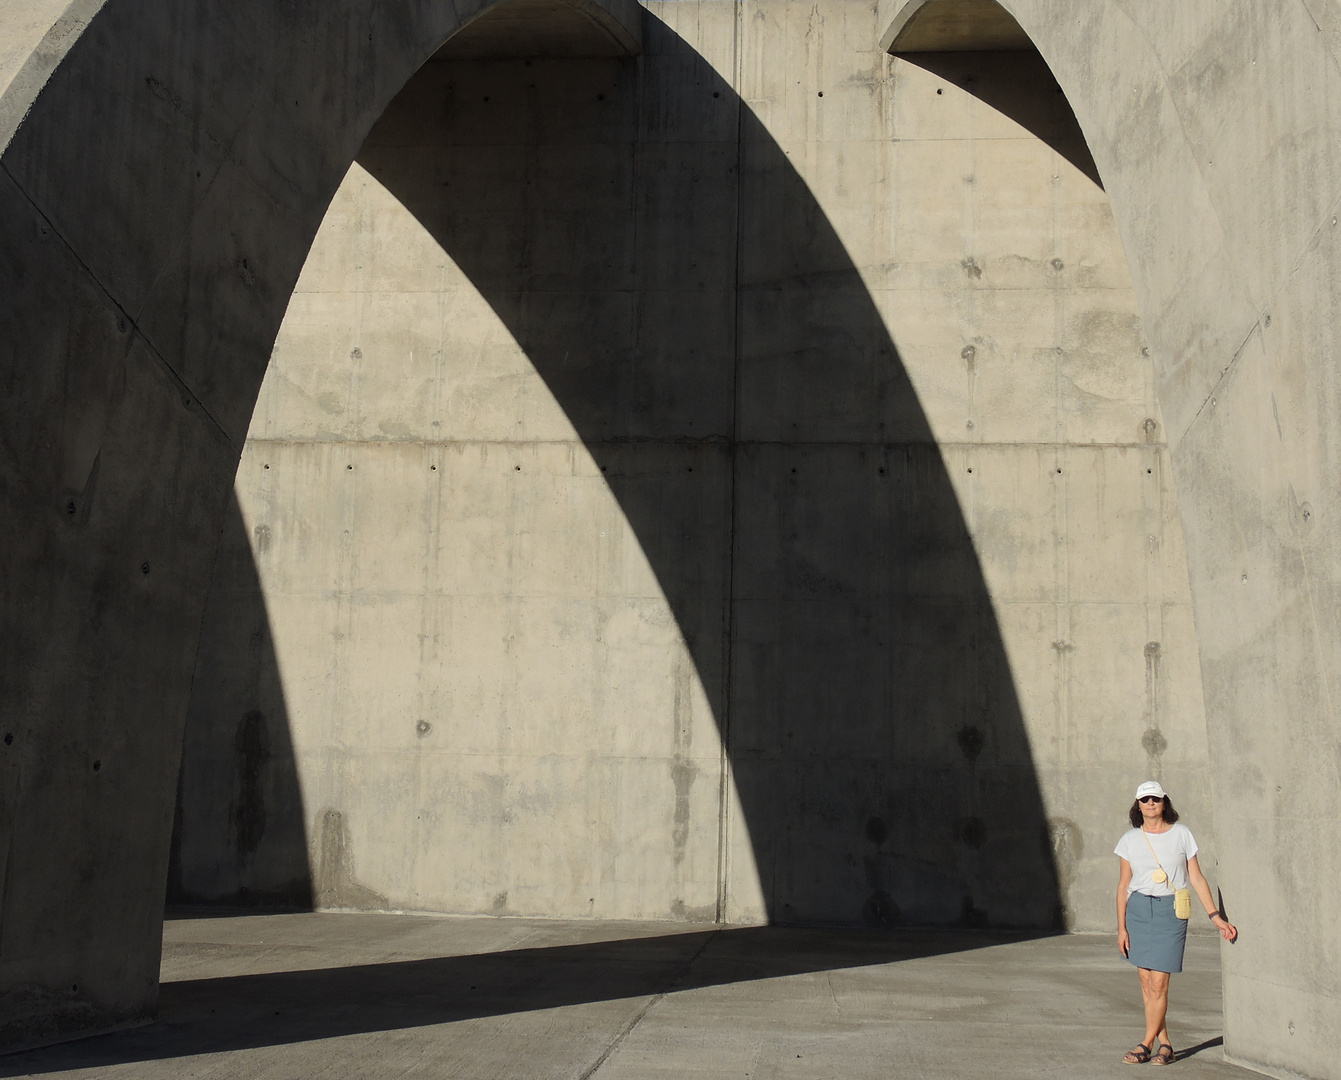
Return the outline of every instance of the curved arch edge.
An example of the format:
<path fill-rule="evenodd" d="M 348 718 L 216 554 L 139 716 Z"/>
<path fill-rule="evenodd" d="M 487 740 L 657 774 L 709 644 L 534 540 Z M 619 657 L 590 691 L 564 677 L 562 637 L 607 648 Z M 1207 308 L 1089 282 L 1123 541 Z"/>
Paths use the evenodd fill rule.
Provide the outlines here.
<path fill-rule="evenodd" d="M 635 0 L 568 0 L 573 6 L 584 14 L 610 37 L 611 41 L 619 46 L 624 55 L 636 55 L 642 51 L 642 6 Z"/>
<path fill-rule="evenodd" d="M 70 0 L 62 9 L 23 62 L 5 83 L 6 72 L 0 68 L 0 152 L 4 152 L 49 78 L 90 23 L 105 4 L 107 0 Z M 0 27 L 0 32 L 8 32 L 12 27 Z"/>
<path fill-rule="evenodd" d="M 459 28 L 437 52 L 440 59 L 499 59 L 531 57 L 630 57 L 642 52 L 642 6 L 635 0 L 504 0 L 485 6 Z"/>
<path fill-rule="evenodd" d="M 878 7 L 879 45 L 884 52 L 935 52 L 991 50 L 1007 51 L 1033 49 L 1033 42 L 1008 11 L 994 0 L 880 0 Z"/>

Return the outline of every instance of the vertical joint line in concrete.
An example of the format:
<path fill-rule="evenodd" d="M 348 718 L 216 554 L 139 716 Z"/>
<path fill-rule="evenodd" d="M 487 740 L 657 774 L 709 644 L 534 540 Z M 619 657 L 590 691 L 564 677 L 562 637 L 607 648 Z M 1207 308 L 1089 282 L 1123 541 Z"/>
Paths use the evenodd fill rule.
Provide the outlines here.
<path fill-rule="evenodd" d="M 733 368 L 732 430 L 728 446 L 728 515 L 724 629 L 725 644 L 720 715 L 720 733 L 718 855 L 715 921 L 719 924 L 726 922 L 730 863 L 731 747 L 732 677 L 734 654 L 734 571 L 736 555 L 736 531 L 737 501 L 736 497 L 737 451 L 740 433 L 740 367 L 743 159 L 743 114 L 746 107 L 741 82 L 742 58 L 742 5 L 736 4 L 733 21 L 732 79 L 737 116 L 736 135 L 736 189 L 732 360 Z"/>

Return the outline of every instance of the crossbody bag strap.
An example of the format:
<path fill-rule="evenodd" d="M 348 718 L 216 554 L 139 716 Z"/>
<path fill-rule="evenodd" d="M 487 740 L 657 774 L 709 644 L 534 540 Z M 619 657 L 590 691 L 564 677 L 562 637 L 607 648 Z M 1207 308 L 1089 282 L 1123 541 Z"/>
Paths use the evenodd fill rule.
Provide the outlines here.
<path fill-rule="evenodd" d="M 1161 873 L 1165 873 L 1165 884 L 1172 885 L 1172 881 L 1166 871 L 1164 871 L 1157 854 L 1154 850 L 1153 845 L 1149 839 L 1149 834 L 1142 828 L 1142 833 Z"/>

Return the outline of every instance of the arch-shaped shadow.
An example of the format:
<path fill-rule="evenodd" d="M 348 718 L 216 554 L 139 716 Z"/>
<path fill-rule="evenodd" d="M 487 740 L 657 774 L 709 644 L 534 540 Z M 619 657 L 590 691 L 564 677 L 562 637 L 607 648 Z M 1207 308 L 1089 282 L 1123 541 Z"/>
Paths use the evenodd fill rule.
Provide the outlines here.
<path fill-rule="evenodd" d="M 6 639 L 20 646 L 2 673 L 25 784 L 6 806 L 5 988 L 36 988 L 41 1031 L 81 1031 L 136 1019 L 151 1007 L 173 788 L 193 647 L 237 451 L 283 311 L 324 208 L 374 116 L 459 20 L 450 5 L 351 3 L 335 15 L 315 19 L 307 5 L 189 5 L 169 17 L 142 0 L 105 6 L 56 70 L 5 151 L 0 186 L 1 337 L 16 351 L 5 392 L 5 515 Z M 553 346 L 578 322 L 582 341 L 614 341 L 612 315 L 534 287 L 544 262 L 532 250 L 528 287 L 510 291 L 504 240 L 473 252 L 406 170 L 385 165 L 384 180 L 436 232 L 506 319 L 598 455 L 678 614 L 726 733 L 772 910 L 778 919 L 852 918 L 1051 924 L 1057 893 L 1034 771 L 987 594 L 943 464 L 880 319 L 834 232 L 782 154 L 708 64 L 652 20 L 647 61 L 624 64 L 641 79 L 608 100 L 640 109 L 639 161 L 661 152 L 659 176 L 632 250 L 651 251 L 647 228 L 702 231 L 685 264 L 661 267 L 672 279 L 728 270 L 729 312 L 714 318 L 701 304 L 706 290 L 664 289 L 664 327 L 700 332 L 707 359 L 683 336 L 574 363 Z M 620 465 L 649 433 L 729 478 L 729 513 L 712 518 L 679 466 L 660 472 Z M 730 545 L 731 588 L 718 596 L 676 543 L 686 530 Z M 658 110 L 656 70 L 669 80 L 700 79 L 698 107 Z M 694 178 L 714 169 L 727 186 L 725 205 L 701 205 Z M 691 442 L 667 419 L 673 406 L 714 420 Z M 648 375 L 676 371 L 700 396 L 686 405 Z M 720 365 L 729 371 L 728 394 L 696 385 Z M 596 107 L 562 121 L 608 122 Z M 37 1037 L 25 1017 L 13 1037 Z M 677 170 L 681 152 L 703 168 Z"/>
<path fill-rule="evenodd" d="M 721 76 L 669 27 L 648 16 L 644 55 L 636 60 L 441 61 L 426 65 L 383 114 L 357 159 L 412 212 L 464 271 L 521 344 L 596 459 L 643 547 L 680 624 L 725 740 L 771 922 L 1058 927 L 1062 909 L 1039 786 L 990 598 L 946 466 L 881 316 L 843 245 L 784 152 Z"/>
<path fill-rule="evenodd" d="M 264 595 L 237 498 L 230 499 L 204 616 L 184 739 L 168 873 L 168 904 L 229 904 L 311 910 L 315 897 L 308 861 L 304 812 L 283 686 Z M 263 532 L 255 542 L 267 542 Z"/>
<path fill-rule="evenodd" d="M 1060 899 L 1039 787 L 994 612 L 952 482 L 897 352 L 856 266 L 788 157 L 719 73 L 671 29 L 649 14 L 639 60 L 532 64 L 429 64 L 401 93 L 371 133 L 358 159 L 433 235 L 503 319 L 596 457 L 673 607 L 723 731 L 771 921 L 1057 926 Z M 518 176 L 517 142 L 528 155 Z"/>
<path fill-rule="evenodd" d="M 1086 140 L 1069 102 L 1041 54 L 1034 47 L 1024 49 L 896 53 L 900 59 L 924 69 L 957 86 L 1018 123 L 1056 151 L 1102 189 L 1103 182 Z"/>

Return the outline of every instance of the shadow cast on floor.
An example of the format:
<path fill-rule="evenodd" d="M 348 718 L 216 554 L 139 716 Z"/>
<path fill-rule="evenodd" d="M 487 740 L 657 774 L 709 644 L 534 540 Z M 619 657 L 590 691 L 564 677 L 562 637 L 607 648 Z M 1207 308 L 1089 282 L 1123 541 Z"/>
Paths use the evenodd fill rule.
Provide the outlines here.
<path fill-rule="evenodd" d="M 1217 1036 L 1181 1050 L 1177 1051 L 1175 1060 L 1181 1061 L 1194 1056 L 1203 1051 L 1223 1046 L 1224 1042 L 1223 1036 Z"/>
<path fill-rule="evenodd" d="M 38 1075 L 314 1041 L 362 1033 L 408 1029 L 501 1015 L 664 994 L 813 972 L 887 964 L 1025 940 L 1029 935 L 992 933 L 810 930 L 758 927 L 718 930 L 343 967 L 285 971 L 163 983 L 158 1024 L 0 1058 L 0 1076 Z"/>

